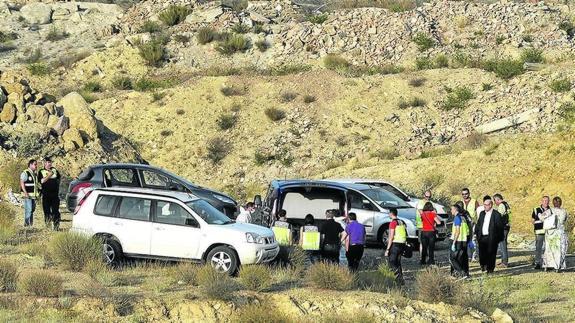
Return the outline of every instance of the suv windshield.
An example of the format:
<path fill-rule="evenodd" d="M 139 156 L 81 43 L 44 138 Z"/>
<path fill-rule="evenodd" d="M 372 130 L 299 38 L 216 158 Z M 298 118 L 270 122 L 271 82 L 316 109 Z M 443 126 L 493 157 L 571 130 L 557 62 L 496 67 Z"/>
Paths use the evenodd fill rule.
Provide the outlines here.
<path fill-rule="evenodd" d="M 233 221 L 225 215 L 204 200 L 193 200 L 195 201 L 186 202 L 186 205 L 189 207 L 208 224 L 213 224 L 220 225 L 224 224 L 233 223 Z"/>
<path fill-rule="evenodd" d="M 381 206 L 383 207 L 404 208 L 409 208 L 410 206 L 406 203 L 402 199 L 382 188 L 371 188 L 369 189 L 362 190 L 363 193 Z"/>

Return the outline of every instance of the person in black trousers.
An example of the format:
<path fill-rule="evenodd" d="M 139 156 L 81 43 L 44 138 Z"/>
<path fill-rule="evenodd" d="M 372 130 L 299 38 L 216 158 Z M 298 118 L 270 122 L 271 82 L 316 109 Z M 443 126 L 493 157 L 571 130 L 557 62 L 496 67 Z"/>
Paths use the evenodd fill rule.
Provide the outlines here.
<path fill-rule="evenodd" d="M 342 227 L 339 223 L 335 222 L 334 217 L 336 213 L 336 210 L 326 210 L 326 218 L 328 220 L 324 223 L 320 229 L 320 232 L 323 240 L 321 254 L 322 258 L 335 264 L 339 264 L 339 256 L 341 245 L 341 240 L 343 231 L 344 231 Z"/>
<path fill-rule="evenodd" d="M 384 255 L 388 257 L 388 261 L 389 265 L 395 274 L 396 283 L 400 285 L 404 285 L 403 273 L 402 275 L 401 255 L 406 247 L 407 237 L 407 232 L 405 223 L 397 218 L 397 209 L 390 209 L 390 213 L 391 221 L 389 227 L 389 237 L 387 247 Z"/>
<path fill-rule="evenodd" d="M 361 259 L 363 255 L 366 238 L 366 234 L 365 227 L 361 223 L 357 222 L 357 217 L 355 213 L 349 213 L 348 217 L 350 221 L 345 230 L 345 234 L 344 239 L 346 242 L 346 255 L 348 262 L 348 266 L 351 271 L 357 271 L 359 267 Z"/>
<path fill-rule="evenodd" d="M 53 230 L 58 231 L 60 222 L 60 216 L 59 207 L 60 203 L 59 194 L 59 190 L 61 175 L 57 169 L 53 167 L 51 158 L 47 157 L 44 160 L 44 168 L 39 171 L 38 180 L 41 185 L 42 204 L 43 208 L 45 223 L 48 228 L 53 222 Z"/>
<path fill-rule="evenodd" d="M 493 202 L 490 196 L 485 196 L 483 204 L 485 209 L 480 213 L 477 224 L 475 228 L 475 234 L 478 242 L 481 271 L 491 273 L 494 271 L 497 252 L 499 243 L 503 240 L 504 231 L 504 227 L 500 213 L 496 210 L 493 209 Z"/>
<path fill-rule="evenodd" d="M 429 255 L 428 265 L 435 265 L 434 257 L 434 253 L 436 237 L 436 232 L 435 225 L 441 223 L 437 215 L 431 202 L 426 202 L 422 210 L 421 215 L 422 224 L 421 241 L 422 246 L 421 250 L 421 254 L 420 265 L 425 265 L 427 256 Z"/>

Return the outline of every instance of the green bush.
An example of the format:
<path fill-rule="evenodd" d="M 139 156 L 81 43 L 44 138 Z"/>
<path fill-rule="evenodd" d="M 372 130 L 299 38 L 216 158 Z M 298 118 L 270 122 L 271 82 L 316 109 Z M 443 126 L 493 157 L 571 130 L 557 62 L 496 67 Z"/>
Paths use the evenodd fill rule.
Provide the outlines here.
<path fill-rule="evenodd" d="M 196 38 L 199 44 L 203 45 L 211 42 L 217 38 L 217 33 L 214 28 L 208 27 L 202 27 L 197 31 Z"/>
<path fill-rule="evenodd" d="M 485 145 L 489 140 L 487 136 L 487 135 L 474 131 L 465 139 L 466 145 L 468 148 L 473 149 L 478 149 Z"/>
<path fill-rule="evenodd" d="M 357 282 L 357 286 L 361 289 L 369 290 L 375 292 L 387 292 L 393 288 L 396 287 L 395 276 L 394 272 L 385 264 L 383 263 L 379 266 L 377 271 L 366 271 L 358 273 Z"/>
<path fill-rule="evenodd" d="M 281 120 L 285 118 L 286 114 L 284 110 L 278 108 L 270 107 L 265 109 L 265 115 L 272 121 L 276 122 Z"/>
<path fill-rule="evenodd" d="M 417 45 L 419 50 L 421 51 L 425 51 L 435 46 L 435 41 L 428 35 L 424 33 L 420 32 L 419 31 L 412 39 L 413 42 Z"/>
<path fill-rule="evenodd" d="M 303 100 L 304 103 L 312 103 L 316 101 L 316 97 L 312 95 L 304 95 Z"/>
<path fill-rule="evenodd" d="M 489 91 L 493 89 L 493 85 L 489 83 L 482 83 L 482 91 Z"/>
<path fill-rule="evenodd" d="M 487 60 L 482 63 L 482 66 L 486 71 L 493 72 L 499 77 L 503 79 L 510 79 L 520 74 L 524 73 L 523 61 L 515 59 L 509 58 L 501 58 L 499 59 L 493 59 Z"/>
<path fill-rule="evenodd" d="M 13 239 L 17 232 L 16 223 L 15 225 L 16 214 L 7 203 L 0 202 L 0 244 L 8 242 Z M 15 173 L 10 174 L 15 177 L 22 171 L 20 170 Z"/>
<path fill-rule="evenodd" d="M 217 124 L 221 130 L 226 130 L 231 128 L 234 127 L 237 122 L 238 118 L 235 114 L 227 113 L 225 113 L 220 115 L 216 121 Z"/>
<path fill-rule="evenodd" d="M 19 160 L 15 159 L 11 159 L 4 162 L 0 172 L 0 188 L 5 190 L 12 189 L 12 191 L 16 193 L 20 191 L 20 184 L 18 175 L 27 167 L 26 162 Z M 0 207 L 4 206 L 4 204 L 0 203 Z M 5 212 L 0 212 L 0 217 L 1 215 Z M 6 209 L 1 210 L 6 212 Z"/>
<path fill-rule="evenodd" d="M 170 274 L 176 282 L 180 284 L 184 284 L 196 286 L 198 285 L 198 273 L 202 267 L 198 265 L 189 263 L 182 263 L 170 269 Z"/>
<path fill-rule="evenodd" d="M 308 270 L 306 274 L 307 281 L 312 287 L 320 289 L 339 290 L 343 291 L 352 289 L 354 282 L 354 276 L 347 268 L 339 265 L 327 262 L 320 262 L 312 265 Z"/>
<path fill-rule="evenodd" d="M 18 270 L 16 265 L 6 260 L 0 259 L 0 292 L 12 292 L 16 290 L 18 277 Z"/>
<path fill-rule="evenodd" d="M 259 39 L 261 40 L 257 40 L 255 43 L 256 48 L 261 52 L 265 52 L 270 46 L 270 44 L 264 39 Z"/>
<path fill-rule="evenodd" d="M 180 34 L 176 34 L 178 35 L 174 35 L 173 37 L 176 42 L 184 44 L 184 43 L 188 43 L 190 39 L 190 37 L 186 35 Z"/>
<path fill-rule="evenodd" d="M 44 76 L 50 74 L 51 71 L 51 67 L 45 63 L 33 63 L 28 65 L 27 68 L 32 75 L 39 76 Z"/>
<path fill-rule="evenodd" d="M 568 20 L 565 20 L 561 22 L 558 27 L 565 32 L 570 37 L 574 37 L 575 35 L 575 25 L 572 21 Z"/>
<path fill-rule="evenodd" d="M 42 151 L 44 147 L 43 141 L 38 133 L 28 132 L 23 134 L 16 140 L 17 146 L 16 150 L 19 156 L 26 157 L 32 157 L 36 156 L 41 155 Z M 20 191 L 20 187 L 19 189 L 16 192 Z"/>
<path fill-rule="evenodd" d="M 350 65 L 348 61 L 344 58 L 338 55 L 334 54 L 327 54 L 323 59 L 323 63 L 325 68 L 332 70 L 334 70 L 346 68 Z"/>
<path fill-rule="evenodd" d="M 248 4 L 248 0 L 233 0 L 233 2 L 231 8 L 234 11 L 238 13 L 242 12 L 243 10 L 247 9 L 249 2 Z"/>
<path fill-rule="evenodd" d="M 422 70 L 431 69 L 434 67 L 433 62 L 430 58 L 426 57 L 417 57 L 415 61 L 416 69 L 418 70 Z"/>
<path fill-rule="evenodd" d="M 240 22 L 235 24 L 231 27 L 232 32 L 240 34 L 245 34 L 249 32 L 251 28 L 247 25 L 243 23 Z"/>
<path fill-rule="evenodd" d="M 186 17 L 190 14 L 191 10 L 185 6 L 171 5 L 167 9 L 160 13 L 158 17 L 160 21 L 162 21 L 165 25 L 169 26 L 173 26 L 178 24 L 184 21 Z"/>
<path fill-rule="evenodd" d="M 468 101 L 474 98 L 474 94 L 469 88 L 465 87 L 457 87 L 450 92 L 442 103 L 441 106 L 442 109 L 448 111 L 456 109 L 462 109 L 466 107 Z"/>
<path fill-rule="evenodd" d="M 0 43 L 3 43 L 15 40 L 19 37 L 18 36 L 16 33 L 12 32 L 5 33 L 5 32 L 0 31 Z"/>
<path fill-rule="evenodd" d="M 572 82 L 567 78 L 559 78 L 561 79 L 556 79 L 550 82 L 549 87 L 555 92 L 566 92 L 571 90 L 572 86 Z"/>
<path fill-rule="evenodd" d="M 444 68 L 449 67 L 449 60 L 447 56 L 443 54 L 440 54 L 434 57 L 434 64 L 435 68 Z"/>
<path fill-rule="evenodd" d="M 21 274 L 18 283 L 18 289 L 25 293 L 31 294 L 36 296 L 49 297 L 56 297 L 62 295 L 63 291 L 63 279 L 57 275 L 46 270 L 38 270 L 29 272 Z"/>
<path fill-rule="evenodd" d="M 140 27 L 139 32 L 142 33 L 154 33 L 159 32 L 163 29 L 162 28 L 157 22 L 151 21 L 147 20 L 149 21 L 144 22 L 144 24 Z"/>
<path fill-rule="evenodd" d="M 323 13 L 325 14 L 312 15 L 308 16 L 307 19 L 310 22 L 316 24 L 323 24 L 328 18 L 328 14 L 327 14 Z"/>
<path fill-rule="evenodd" d="M 231 151 L 231 145 L 226 139 L 219 137 L 215 137 L 208 140 L 206 150 L 207 148 L 207 158 L 214 163 L 218 163 L 226 157 Z"/>
<path fill-rule="evenodd" d="M 46 41 L 52 41 L 50 42 L 57 41 L 67 38 L 70 35 L 64 31 L 61 30 L 54 26 L 52 26 L 49 31 L 45 38 Z"/>
<path fill-rule="evenodd" d="M 424 85 L 427 80 L 426 78 L 414 78 L 409 81 L 408 84 L 413 87 L 419 87 L 423 85 Z"/>
<path fill-rule="evenodd" d="M 113 78 L 111 82 L 114 88 L 115 88 L 119 90 L 131 90 L 133 87 L 132 81 L 130 77 L 126 76 L 118 76 Z"/>
<path fill-rule="evenodd" d="M 264 265 L 245 265 L 241 267 L 239 274 L 239 278 L 243 287 L 249 290 L 258 291 L 262 291 L 267 289 L 271 286 L 272 282 L 272 277 L 271 270 L 268 266 Z"/>
<path fill-rule="evenodd" d="M 80 271 L 84 269 L 89 262 L 102 258 L 102 246 L 101 241 L 75 232 L 60 232 L 51 239 L 48 245 L 51 257 L 65 269 L 76 271 Z"/>
<path fill-rule="evenodd" d="M 559 116 L 565 121 L 569 123 L 571 123 L 575 122 L 575 103 L 571 102 L 566 102 L 562 103 L 559 109 Z"/>
<path fill-rule="evenodd" d="M 396 149 L 392 148 L 383 148 L 370 153 L 371 158 L 378 158 L 384 160 L 392 160 L 399 156 L 400 155 L 398 151 Z"/>
<path fill-rule="evenodd" d="M 216 45 L 216 50 L 220 53 L 224 55 L 232 55 L 238 52 L 244 52 L 250 47 L 250 43 L 248 39 L 242 35 L 236 34 L 225 36 L 223 40 L 219 41 L 217 47 Z"/>
<path fill-rule="evenodd" d="M 430 267 L 418 272 L 416 276 L 416 292 L 417 298 L 423 301 L 431 303 L 443 302 L 452 303 L 456 294 L 458 287 L 454 279 L 448 276 L 438 268 Z"/>
<path fill-rule="evenodd" d="M 301 274 L 305 269 L 305 267 L 307 256 L 304 250 L 299 246 L 293 246 L 288 249 L 288 262 L 290 266 L 296 273 Z"/>
<path fill-rule="evenodd" d="M 144 77 L 142 77 L 136 81 L 133 87 L 136 90 L 141 92 L 148 91 L 152 91 L 160 88 L 169 87 L 172 83 L 172 81 L 168 80 L 156 80 Z"/>
<path fill-rule="evenodd" d="M 215 299 L 228 300 L 232 298 L 233 294 L 238 288 L 236 282 L 227 274 L 218 272 L 208 264 L 200 268 L 197 274 L 197 281 L 201 291 L 207 298 Z"/>
<path fill-rule="evenodd" d="M 139 53 L 141 57 L 145 60 L 148 65 L 157 67 L 161 65 L 165 55 L 165 47 L 163 41 L 158 39 L 154 39 L 150 41 L 145 43 L 143 43 L 138 45 Z"/>
<path fill-rule="evenodd" d="M 528 49 L 523 50 L 521 54 L 521 59 L 523 62 L 534 63 L 541 63 L 544 61 L 543 50 L 539 49 L 532 48 L 528 48 Z"/>
<path fill-rule="evenodd" d="M 237 323 L 287 323 L 294 322 L 290 318 L 281 312 L 280 312 L 278 308 L 274 306 L 270 306 L 266 304 L 256 304 L 252 303 L 241 307 L 235 312 L 230 322 Z"/>
<path fill-rule="evenodd" d="M 398 104 L 398 108 L 401 109 L 405 109 L 409 107 L 422 107 L 426 105 L 426 101 L 423 99 L 418 97 L 414 97 L 409 100 L 404 100 L 406 99 L 401 98 Z"/>
<path fill-rule="evenodd" d="M 220 92 L 226 97 L 231 96 L 240 96 L 245 95 L 247 91 L 246 87 L 243 87 L 235 85 L 225 85 L 220 88 Z"/>
<path fill-rule="evenodd" d="M 296 92 L 290 91 L 286 91 L 282 93 L 281 92 L 280 99 L 281 97 L 281 102 L 286 103 L 290 102 L 296 99 L 298 95 Z"/>
<path fill-rule="evenodd" d="M 95 81 L 89 81 L 83 86 L 83 90 L 87 91 L 88 92 L 100 92 L 102 91 L 102 87 L 100 83 Z"/>

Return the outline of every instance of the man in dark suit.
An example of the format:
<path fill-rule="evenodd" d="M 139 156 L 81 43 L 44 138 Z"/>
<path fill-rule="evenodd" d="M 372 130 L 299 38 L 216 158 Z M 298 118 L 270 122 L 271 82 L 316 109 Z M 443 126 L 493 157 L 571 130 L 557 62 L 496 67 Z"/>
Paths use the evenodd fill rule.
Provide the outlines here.
<path fill-rule="evenodd" d="M 501 215 L 498 211 L 493 209 L 493 202 L 490 196 L 485 196 L 483 200 L 484 210 L 480 213 L 475 230 L 475 234 L 478 242 L 479 258 L 481 270 L 491 274 L 494 271 L 498 246 L 499 242 L 503 240 L 504 226 Z"/>

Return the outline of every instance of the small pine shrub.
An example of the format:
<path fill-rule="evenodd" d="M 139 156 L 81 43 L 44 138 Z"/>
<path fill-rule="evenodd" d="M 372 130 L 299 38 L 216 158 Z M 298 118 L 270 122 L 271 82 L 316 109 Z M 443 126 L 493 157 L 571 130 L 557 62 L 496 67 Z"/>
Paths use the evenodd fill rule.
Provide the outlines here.
<path fill-rule="evenodd" d="M 521 54 L 521 59 L 523 62 L 534 63 L 541 63 L 544 61 L 543 50 L 534 48 L 530 48 L 523 50 Z"/>
<path fill-rule="evenodd" d="M 445 68 L 449 67 L 449 60 L 447 56 L 443 54 L 440 54 L 434 57 L 434 64 L 435 68 Z"/>
<path fill-rule="evenodd" d="M 287 323 L 294 322 L 290 318 L 281 312 L 280 312 L 278 308 L 274 306 L 270 306 L 266 304 L 257 304 L 253 303 L 241 307 L 236 311 L 232 317 L 231 322 L 234 323 Z"/>
<path fill-rule="evenodd" d="M 170 273 L 171 277 L 179 284 L 184 284 L 188 285 L 197 286 L 198 284 L 198 272 L 202 267 L 198 265 L 189 263 L 182 263 L 178 265 L 171 268 Z"/>
<path fill-rule="evenodd" d="M 250 43 L 248 39 L 242 35 L 235 34 L 226 36 L 223 40 L 219 41 L 217 47 L 216 45 L 216 50 L 220 53 L 224 55 L 232 55 L 238 52 L 244 52 L 250 47 Z"/>
<path fill-rule="evenodd" d="M 232 32 L 240 34 L 245 34 L 249 32 L 250 32 L 250 27 L 247 25 L 243 23 L 240 22 L 235 24 L 231 27 Z"/>
<path fill-rule="evenodd" d="M 311 103 L 315 102 L 316 101 L 316 97 L 312 95 L 305 95 L 303 98 L 303 102 L 308 104 Z"/>
<path fill-rule="evenodd" d="M 48 245 L 49 250 L 52 258 L 64 268 L 75 271 L 80 271 L 84 269 L 89 262 L 102 258 L 101 243 L 99 240 L 74 232 L 60 232 L 51 239 Z"/>
<path fill-rule="evenodd" d="M 221 130 L 226 130 L 234 127 L 237 122 L 238 117 L 234 114 L 229 113 L 225 113 L 220 115 L 216 121 L 216 122 L 218 126 Z"/>
<path fill-rule="evenodd" d="M 421 51 L 425 51 L 435 46 L 435 41 L 428 35 L 424 33 L 420 32 L 419 31 L 412 39 L 413 42 L 417 45 L 419 50 Z"/>
<path fill-rule="evenodd" d="M 208 264 L 200 268 L 197 273 L 197 282 L 203 295 L 211 299 L 215 299 L 228 300 L 232 298 L 233 294 L 238 288 L 236 282 L 227 274 L 218 272 Z"/>
<path fill-rule="evenodd" d="M 89 81 L 91 82 L 87 82 L 83 87 L 83 91 L 84 90 L 88 92 L 100 92 L 102 91 L 102 87 L 100 83 L 96 81 Z"/>
<path fill-rule="evenodd" d="M 356 282 L 357 286 L 361 289 L 369 290 L 375 292 L 387 292 L 392 289 L 396 286 L 395 277 L 394 272 L 385 264 L 383 263 L 379 266 L 377 271 L 367 271 L 359 273 Z"/>
<path fill-rule="evenodd" d="M 493 89 L 493 85 L 489 83 L 482 83 L 482 91 L 489 91 Z"/>
<path fill-rule="evenodd" d="M 265 52 L 270 46 L 268 42 L 264 39 L 261 39 L 255 42 L 255 44 L 256 48 L 261 52 Z"/>
<path fill-rule="evenodd" d="M 27 67 L 28 71 L 33 75 L 38 76 L 44 76 L 50 74 L 51 71 L 51 67 L 45 63 L 37 63 L 29 64 Z"/>
<path fill-rule="evenodd" d="M 352 288 L 354 284 L 354 275 L 345 267 L 326 262 L 320 262 L 312 265 L 308 270 L 306 274 L 308 283 L 314 288 L 323 289 L 344 291 Z"/>
<path fill-rule="evenodd" d="M 479 133 L 480 132 L 473 132 L 465 139 L 466 145 L 468 148 L 473 149 L 478 149 L 485 145 L 488 141 L 488 139 L 487 135 Z"/>
<path fill-rule="evenodd" d="M 171 5 L 165 11 L 161 12 L 158 17 L 160 21 L 162 21 L 165 25 L 169 26 L 173 26 L 178 24 L 184 21 L 186 17 L 190 14 L 191 10 L 185 6 Z"/>
<path fill-rule="evenodd" d="M 18 283 L 18 289 L 25 293 L 37 296 L 48 297 L 56 297 L 62 295 L 63 291 L 63 279 L 57 275 L 46 270 L 38 270 L 21 274 Z"/>
<path fill-rule="evenodd" d="M 278 108 L 270 107 L 265 109 L 265 113 L 268 118 L 272 121 L 276 122 L 281 120 L 285 118 L 286 114 L 284 110 Z"/>
<path fill-rule="evenodd" d="M 133 87 L 132 81 L 130 77 L 126 76 L 118 76 L 113 78 L 111 82 L 114 88 L 118 90 L 131 90 Z"/>
<path fill-rule="evenodd" d="M 426 101 L 423 99 L 418 97 L 414 97 L 409 100 L 405 100 L 402 97 L 398 103 L 398 108 L 401 109 L 405 109 L 411 107 L 423 107 L 426 105 Z"/>
<path fill-rule="evenodd" d="M 562 92 L 566 92 L 572 89 L 572 82 L 567 78 L 559 78 L 561 79 L 556 79 L 550 82 L 549 86 L 554 92 L 558 92 L 558 93 Z"/>
<path fill-rule="evenodd" d="M 452 92 L 448 94 L 444 101 L 442 102 L 441 107 L 444 110 L 448 111 L 456 109 L 462 109 L 466 107 L 468 101 L 474 98 L 474 94 L 469 88 L 465 87 L 456 87 Z"/>
<path fill-rule="evenodd" d="M 247 91 L 245 87 L 241 87 L 236 85 L 226 85 L 221 87 L 220 91 L 223 95 L 227 97 L 232 96 L 240 96 L 245 95 Z"/>
<path fill-rule="evenodd" d="M 149 21 L 144 22 L 144 24 L 140 27 L 139 32 L 142 33 L 156 33 L 161 31 L 162 29 L 162 27 L 156 22 L 148 20 Z"/>
<path fill-rule="evenodd" d="M 499 77 L 503 79 L 510 79 L 520 74 L 524 73 L 523 61 L 510 58 L 501 58 L 499 59 L 495 59 L 487 60 L 482 63 L 482 66 L 486 71 L 493 72 Z"/>
<path fill-rule="evenodd" d="M 287 92 L 283 92 L 280 96 L 281 100 L 281 102 L 286 103 L 290 102 L 296 99 L 298 95 L 296 92 L 289 91 L 285 91 Z"/>
<path fill-rule="evenodd" d="M 157 67 L 161 65 L 165 55 L 165 47 L 163 41 L 158 39 L 155 39 L 148 42 L 140 44 L 138 46 L 140 56 L 145 60 L 148 65 Z"/>
<path fill-rule="evenodd" d="M 18 277 L 18 269 L 16 265 L 6 260 L 0 259 L 0 292 L 13 292 L 16 290 Z"/>
<path fill-rule="evenodd" d="M 396 149 L 392 148 L 384 148 L 370 153 L 371 158 L 378 158 L 384 160 L 392 160 L 399 156 L 399 152 Z"/>
<path fill-rule="evenodd" d="M 438 268 L 431 267 L 423 270 L 419 271 L 416 277 L 416 290 L 417 298 L 431 303 L 442 302 L 451 303 L 454 299 L 458 286 L 452 278 L 447 276 Z"/>
<path fill-rule="evenodd" d="M 317 24 L 323 24 L 328 18 L 328 14 L 319 14 L 317 15 L 311 15 L 307 17 L 307 20 L 312 23 Z"/>
<path fill-rule="evenodd" d="M 271 270 L 268 266 L 264 265 L 246 265 L 241 267 L 239 274 L 239 278 L 243 287 L 249 290 L 258 291 L 262 291 L 267 289 L 271 286 L 272 282 L 272 277 Z"/>
<path fill-rule="evenodd" d="M 425 84 L 425 82 L 428 80 L 425 78 L 414 78 L 409 81 L 408 84 L 413 87 L 420 87 Z"/>
<path fill-rule="evenodd" d="M 215 137 L 208 140 L 207 145 L 207 158 L 216 164 L 223 160 L 231 151 L 231 145 L 226 139 L 219 137 Z"/>
<path fill-rule="evenodd" d="M 344 58 L 338 55 L 334 54 L 329 54 L 324 57 L 323 62 L 325 68 L 332 70 L 344 69 L 350 66 L 349 62 Z"/>
<path fill-rule="evenodd" d="M 217 33 L 214 28 L 208 27 L 203 27 L 198 30 L 198 31 L 196 35 L 196 38 L 199 44 L 203 45 L 211 42 L 217 38 Z"/>
<path fill-rule="evenodd" d="M 52 42 L 61 40 L 66 38 L 70 35 L 67 33 L 59 29 L 54 26 L 52 26 L 49 31 L 45 38 L 46 41 L 50 41 Z"/>
<path fill-rule="evenodd" d="M 416 69 L 418 70 L 422 70 L 431 69 L 434 67 L 433 62 L 430 58 L 426 57 L 417 57 L 415 61 Z"/>

